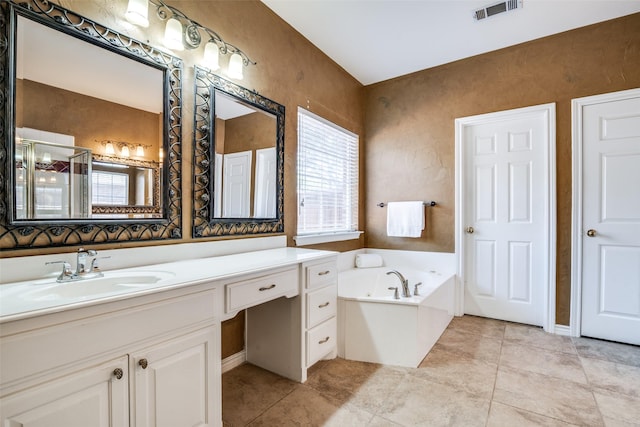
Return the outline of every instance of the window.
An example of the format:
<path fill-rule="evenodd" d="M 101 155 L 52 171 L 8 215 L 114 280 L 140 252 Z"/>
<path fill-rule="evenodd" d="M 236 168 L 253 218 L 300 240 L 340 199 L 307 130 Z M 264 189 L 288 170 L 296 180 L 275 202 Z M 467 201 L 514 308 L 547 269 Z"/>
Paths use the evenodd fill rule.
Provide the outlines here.
<path fill-rule="evenodd" d="M 121 205 L 125 206 L 129 204 L 129 175 L 122 173 L 117 173 L 94 170 L 91 175 L 92 181 L 92 203 L 96 205 Z"/>
<path fill-rule="evenodd" d="M 298 110 L 298 157 L 297 161 L 298 183 L 298 220 L 296 241 L 298 245 L 318 243 L 358 238 L 360 232 L 356 231 L 358 226 L 358 136 L 303 109 Z"/>

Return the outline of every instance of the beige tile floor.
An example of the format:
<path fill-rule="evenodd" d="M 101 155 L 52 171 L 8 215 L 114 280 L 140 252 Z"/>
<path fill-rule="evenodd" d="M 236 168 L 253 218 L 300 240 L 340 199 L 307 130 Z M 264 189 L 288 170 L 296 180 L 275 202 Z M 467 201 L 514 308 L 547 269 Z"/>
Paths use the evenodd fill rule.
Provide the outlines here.
<path fill-rule="evenodd" d="M 640 426 L 640 347 L 584 338 L 575 339 L 545 333 L 539 328 L 470 316 L 454 319 L 419 368 L 413 369 L 337 359 L 319 362 L 311 369 L 307 383 L 299 384 L 246 363 L 223 375 L 223 418 L 225 426 L 506 426 Z"/>

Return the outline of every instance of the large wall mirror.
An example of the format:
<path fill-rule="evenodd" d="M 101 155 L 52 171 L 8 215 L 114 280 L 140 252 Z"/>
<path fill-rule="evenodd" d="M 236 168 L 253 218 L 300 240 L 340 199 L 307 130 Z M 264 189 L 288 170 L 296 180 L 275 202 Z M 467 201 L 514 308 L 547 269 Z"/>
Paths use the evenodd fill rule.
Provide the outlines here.
<path fill-rule="evenodd" d="M 13 249 L 122 241 L 151 240 L 181 237 L 180 181 L 181 97 L 181 60 L 94 22 L 56 4 L 41 0 L 3 2 L 1 27 L 3 54 L 1 60 L 3 101 L 0 106 L 4 120 L 0 129 L 4 143 L 0 148 L 2 179 L 0 217 L 1 249 Z"/>
<path fill-rule="evenodd" d="M 283 212 L 284 116 L 284 106 L 211 73 L 207 70 L 196 66 L 195 73 L 196 84 L 194 146 L 194 192 L 193 237 L 199 237 L 283 232 Z"/>

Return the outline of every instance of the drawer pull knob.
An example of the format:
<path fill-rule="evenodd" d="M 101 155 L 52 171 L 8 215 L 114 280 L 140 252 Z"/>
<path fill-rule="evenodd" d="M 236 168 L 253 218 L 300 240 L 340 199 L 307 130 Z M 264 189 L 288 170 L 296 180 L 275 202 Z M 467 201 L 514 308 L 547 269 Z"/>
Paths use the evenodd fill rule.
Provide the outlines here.
<path fill-rule="evenodd" d="M 328 270 L 324 270 L 326 271 L 320 272 L 318 274 L 319 276 L 323 276 L 328 274 L 332 271 Z"/>
<path fill-rule="evenodd" d="M 318 308 L 322 308 L 326 307 L 331 303 L 328 301 L 322 304 L 318 305 Z"/>
<path fill-rule="evenodd" d="M 122 379 L 124 373 L 122 369 L 121 368 L 117 368 L 113 371 L 113 376 L 114 374 L 115 378 L 119 380 Z"/>
<path fill-rule="evenodd" d="M 319 341 L 318 340 L 318 344 L 323 344 L 329 341 L 330 337 L 328 335 L 327 337 Z"/>
<path fill-rule="evenodd" d="M 260 286 L 259 291 L 264 291 L 272 289 L 276 287 L 276 284 L 271 284 L 271 285 L 265 287 L 261 287 Z"/>
<path fill-rule="evenodd" d="M 144 359 L 140 359 L 138 363 L 142 368 L 142 369 L 146 369 L 148 365 L 148 363 L 147 359 L 143 358 Z"/>

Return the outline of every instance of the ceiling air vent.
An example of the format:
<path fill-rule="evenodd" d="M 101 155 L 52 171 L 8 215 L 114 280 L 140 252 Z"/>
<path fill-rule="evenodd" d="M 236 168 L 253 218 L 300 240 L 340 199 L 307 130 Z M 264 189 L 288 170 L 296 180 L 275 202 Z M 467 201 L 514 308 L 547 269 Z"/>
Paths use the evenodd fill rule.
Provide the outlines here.
<path fill-rule="evenodd" d="M 507 0 L 501 2 L 490 5 L 474 11 L 473 14 L 475 20 L 479 21 L 493 16 L 501 13 L 517 9 L 522 8 L 522 0 Z"/>

